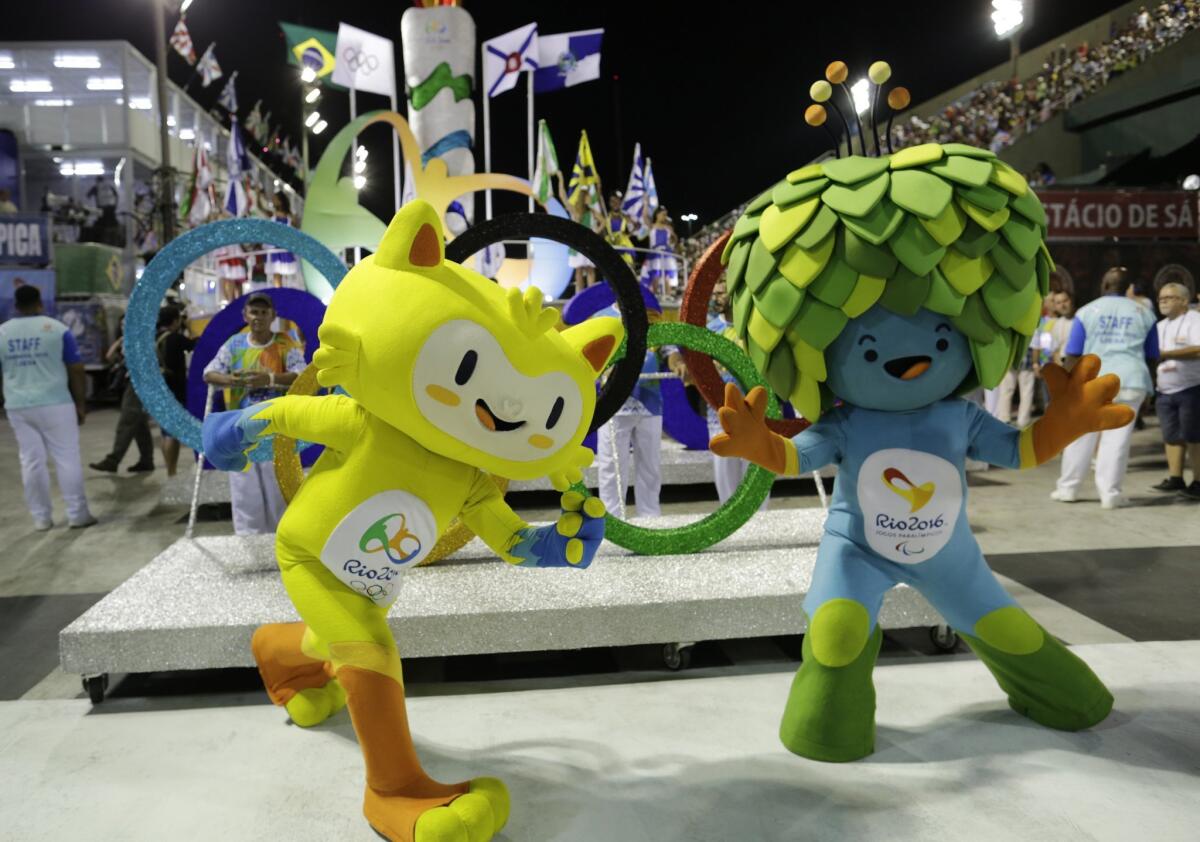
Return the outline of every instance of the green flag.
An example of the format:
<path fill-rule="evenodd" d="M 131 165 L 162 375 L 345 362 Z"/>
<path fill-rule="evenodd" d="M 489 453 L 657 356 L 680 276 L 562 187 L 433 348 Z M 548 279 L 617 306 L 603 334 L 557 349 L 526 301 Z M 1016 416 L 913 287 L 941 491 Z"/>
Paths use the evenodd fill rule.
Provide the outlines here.
<path fill-rule="evenodd" d="M 288 63 L 298 67 L 311 66 L 314 70 L 318 81 L 331 87 L 342 87 L 333 85 L 331 78 L 336 62 L 335 58 L 337 37 L 335 32 L 280 21 L 279 25 L 285 37 Z"/>
<path fill-rule="evenodd" d="M 560 168 L 552 138 L 545 120 L 541 119 L 538 126 L 538 141 L 536 163 L 533 179 L 534 198 L 542 205 L 546 205 L 554 193 L 552 185 L 552 176 L 560 172 Z"/>

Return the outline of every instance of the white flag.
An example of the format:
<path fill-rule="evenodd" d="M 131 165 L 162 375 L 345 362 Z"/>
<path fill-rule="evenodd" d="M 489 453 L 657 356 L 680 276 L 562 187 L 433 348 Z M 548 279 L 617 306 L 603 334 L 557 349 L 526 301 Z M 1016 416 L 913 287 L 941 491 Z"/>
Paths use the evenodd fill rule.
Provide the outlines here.
<path fill-rule="evenodd" d="M 644 176 L 644 162 L 639 142 L 635 144 L 632 168 L 626 190 L 622 200 L 622 210 L 629 219 L 636 225 L 639 230 L 645 226 L 646 206 L 646 194 Z"/>
<path fill-rule="evenodd" d="M 201 77 L 203 87 L 207 88 L 212 82 L 221 77 L 223 73 L 217 60 L 214 53 L 215 43 L 212 41 L 199 60 L 196 70 Z"/>
<path fill-rule="evenodd" d="M 552 176 L 561 172 L 556 151 L 545 119 L 539 121 L 538 128 L 538 139 L 536 163 L 533 179 L 534 198 L 542 205 L 546 205 L 554 194 L 552 183 Z"/>
<path fill-rule="evenodd" d="M 538 45 L 537 24 L 533 23 L 484 42 L 482 46 L 483 60 L 483 82 L 486 95 L 492 97 L 511 89 L 516 85 L 518 75 L 524 71 L 535 71 L 538 67 Z"/>
<path fill-rule="evenodd" d="M 653 221 L 656 212 L 660 205 L 655 181 L 652 169 L 652 164 L 651 159 L 647 158 L 645 166 L 644 185 L 646 200 L 646 204 L 647 218 Z"/>
<path fill-rule="evenodd" d="M 601 45 L 604 29 L 594 29 L 581 31 L 539 36 L 537 58 L 539 66 L 535 73 L 535 93 L 541 94 L 573 86 L 584 82 L 599 79 L 600 73 Z"/>
<path fill-rule="evenodd" d="M 393 41 L 340 22 L 336 42 L 336 60 L 332 77 L 332 82 L 357 90 L 392 96 L 396 94 Z"/>

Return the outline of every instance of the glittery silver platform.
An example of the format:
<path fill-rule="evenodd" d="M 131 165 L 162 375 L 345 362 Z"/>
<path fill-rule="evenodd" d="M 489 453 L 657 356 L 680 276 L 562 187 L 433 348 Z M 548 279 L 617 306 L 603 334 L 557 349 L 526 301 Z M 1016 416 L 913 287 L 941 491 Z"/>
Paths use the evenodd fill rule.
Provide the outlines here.
<path fill-rule="evenodd" d="M 450 559 L 408 572 L 388 620 L 405 657 L 564 649 L 733 638 L 799 633 L 806 625 L 800 606 L 810 580 L 825 513 L 819 510 L 785 510 L 760 513 L 730 538 L 695 555 L 641 557 L 607 543 L 588 570 L 513 568 L 494 558 L 478 540 Z M 250 637 L 257 625 L 298 619 L 282 587 L 274 559 L 274 535 L 250 538 L 210 537 L 176 542 L 60 633 L 60 657 L 65 672 L 83 674 L 251 666 Z M 889 592 L 879 617 L 885 629 L 939 623 L 938 616 L 919 593 L 902 586 Z M 658 526 L 682 526 L 688 516 L 675 515 L 638 522 Z"/>

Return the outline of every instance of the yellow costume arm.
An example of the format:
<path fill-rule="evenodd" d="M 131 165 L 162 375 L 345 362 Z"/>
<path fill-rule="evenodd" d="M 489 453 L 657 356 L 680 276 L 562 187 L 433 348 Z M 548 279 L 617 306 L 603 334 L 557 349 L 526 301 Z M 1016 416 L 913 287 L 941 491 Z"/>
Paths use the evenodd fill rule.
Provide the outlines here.
<path fill-rule="evenodd" d="M 358 440 L 367 416 L 364 410 L 351 398 L 341 395 L 323 396 L 287 396 L 267 401 L 255 408 L 251 420 L 267 423 L 258 436 L 284 435 L 295 439 L 318 443 L 339 451 L 348 451 Z"/>
<path fill-rule="evenodd" d="M 460 514 L 461 520 L 501 558 L 511 563 L 520 561 L 507 551 L 516 543 L 517 533 L 529 526 L 505 503 L 502 493 L 487 474 L 478 470 L 467 500 Z"/>

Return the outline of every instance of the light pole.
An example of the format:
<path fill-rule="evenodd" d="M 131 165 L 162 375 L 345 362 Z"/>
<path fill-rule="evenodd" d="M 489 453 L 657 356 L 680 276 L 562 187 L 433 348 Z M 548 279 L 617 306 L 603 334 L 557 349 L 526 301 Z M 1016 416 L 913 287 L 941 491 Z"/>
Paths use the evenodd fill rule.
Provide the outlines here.
<path fill-rule="evenodd" d="M 155 30 L 156 76 L 159 118 L 160 156 L 158 209 L 161 215 L 162 229 L 162 246 L 174 239 L 175 233 L 174 181 L 170 158 L 167 86 L 167 37 L 164 7 L 170 0 L 152 0 Z M 181 15 L 191 5 L 192 0 L 185 0 L 179 10 Z"/>
<path fill-rule="evenodd" d="M 1018 61 L 1020 52 L 1019 41 L 1020 35 L 1027 24 L 1025 9 L 1025 0 L 992 0 L 992 6 L 993 10 L 991 14 L 996 36 L 1001 39 L 1008 38 L 1010 45 L 1010 57 L 1012 65 L 1011 76 L 1014 80 L 1018 78 Z"/>
<path fill-rule="evenodd" d="M 693 233 L 693 224 L 698 218 L 697 214 L 693 213 L 686 214 L 681 214 L 680 219 L 688 224 L 688 238 L 692 237 Z"/>

